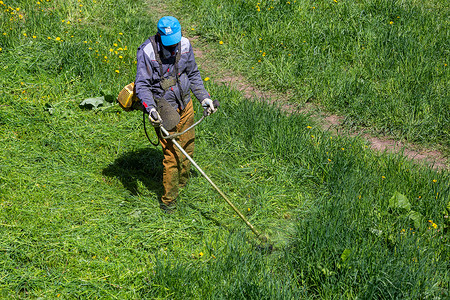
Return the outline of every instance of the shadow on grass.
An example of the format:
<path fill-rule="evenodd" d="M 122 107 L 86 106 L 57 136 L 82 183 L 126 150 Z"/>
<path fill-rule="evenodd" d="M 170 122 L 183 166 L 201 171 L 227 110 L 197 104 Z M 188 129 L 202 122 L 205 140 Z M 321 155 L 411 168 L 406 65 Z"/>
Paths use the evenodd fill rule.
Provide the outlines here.
<path fill-rule="evenodd" d="M 150 148 L 145 149 L 141 149 L 124 153 L 107 167 L 103 169 L 103 175 L 110 177 L 118 178 L 126 189 L 130 191 L 131 194 L 135 195 L 139 195 L 139 182 L 141 182 L 147 189 L 156 193 L 159 199 L 161 197 L 163 192 L 162 179 L 163 169 L 162 165 L 163 155 L 160 149 Z"/>

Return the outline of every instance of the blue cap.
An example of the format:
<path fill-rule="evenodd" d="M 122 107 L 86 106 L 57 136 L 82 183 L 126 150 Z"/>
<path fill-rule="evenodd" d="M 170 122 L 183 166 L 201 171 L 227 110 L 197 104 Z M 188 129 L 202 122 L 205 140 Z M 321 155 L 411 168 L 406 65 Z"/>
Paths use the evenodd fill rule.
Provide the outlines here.
<path fill-rule="evenodd" d="M 181 41 L 181 26 L 178 20 L 175 18 L 171 16 L 165 16 L 160 19 L 157 25 L 159 35 L 160 33 L 162 44 L 165 46 L 169 46 L 177 44 Z"/>

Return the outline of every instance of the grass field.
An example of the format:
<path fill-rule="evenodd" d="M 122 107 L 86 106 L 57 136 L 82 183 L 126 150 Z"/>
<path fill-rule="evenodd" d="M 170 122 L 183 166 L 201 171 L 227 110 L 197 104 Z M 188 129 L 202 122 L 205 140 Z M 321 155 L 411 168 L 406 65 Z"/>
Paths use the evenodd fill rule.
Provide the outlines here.
<path fill-rule="evenodd" d="M 350 1 L 341 0 L 317 1 L 304 0 L 294 1 L 278 0 L 248 1 L 185 0 L 179 5 L 196 24 L 192 31 L 213 43 L 221 50 L 223 59 L 240 72 L 249 76 L 259 85 L 290 93 L 290 100 L 296 103 L 312 102 L 346 116 L 345 125 L 354 128 L 373 126 L 375 132 L 390 135 L 403 140 L 439 148 L 448 154 L 450 130 L 450 69 L 449 8 L 448 1 L 440 0 L 426 1 L 402 1 L 380 0 Z"/>
<path fill-rule="evenodd" d="M 198 172 L 193 172 L 190 182 L 182 191 L 177 212 L 169 216 L 159 211 L 158 198 L 162 195 L 161 149 L 150 146 L 144 135 L 141 113 L 123 111 L 116 105 L 94 109 L 82 109 L 79 104 L 86 98 L 104 96 L 106 100 L 114 99 L 120 89 L 134 78 L 136 49 L 154 30 L 157 19 L 146 1 L 61 1 L 1 1 L 0 61 L 2 69 L 0 103 L 0 235 L 0 298 L 83 299 L 331 299 L 445 299 L 449 297 L 450 257 L 448 222 L 450 190 L 448 170 L 437 171 L 409 162 L 403 156 L 373 153 L 362 140 L 330 135 L 302 114 L 287 116 L 275 107 L 246 99 L 239 93 L 207 81 L 206 86 L 214 98 L 221 101 L 221 109 L 198 127 L 195 160 L 258 229 L 268 235 L 274 245 L 273 252 L 259 246 L 255 237 Z"/>

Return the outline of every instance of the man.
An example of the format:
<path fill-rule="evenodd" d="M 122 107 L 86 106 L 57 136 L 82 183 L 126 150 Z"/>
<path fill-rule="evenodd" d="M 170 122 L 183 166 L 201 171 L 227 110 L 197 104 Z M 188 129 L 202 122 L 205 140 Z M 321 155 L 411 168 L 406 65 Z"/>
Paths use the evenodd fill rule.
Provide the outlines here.
<path fill-rule="evenodd" d="M 164 16 L 157 23 L 157 34 L 146 40 L 137 50 L 137 73 L 135 82 L 136 94 L 149 115 L 150 122 L 156 127 L 160 125 L 164 118 L 157 111 L 158 101 L 166 101 L 180 114 L 180 122 L 173 128 L 166 128 L 170 134 L 183 131 L 194 124 L 194 110 L 190 95 L 190 90 L 200 102 L 203 108 L 210 114 L 216 110 L 208 92 L 206 91 L 194 58 L 193 50 L 188 39 L 182 36 L 180 24 L 176 18 L 169 16 Z M 186 185 L 189 177 L 190 163 L 178 149 L 169 141 L 159 137 L 163 150 L 163 179 L 164 193 L 161 199 L 161 208 L 166 212 L 172 212 L 175 206 L 180 187 Z M 189 155 L 193 156 L 195 134 L 193 129 L 178 137 L 177 141 Z"/>

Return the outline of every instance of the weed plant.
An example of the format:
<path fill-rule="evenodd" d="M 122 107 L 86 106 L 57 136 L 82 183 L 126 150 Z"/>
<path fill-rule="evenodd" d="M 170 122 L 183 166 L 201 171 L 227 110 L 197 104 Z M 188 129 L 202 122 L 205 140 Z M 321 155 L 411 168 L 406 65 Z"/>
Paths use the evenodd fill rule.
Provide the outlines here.
<path fill-rule="evenodd" d="M 237 92 L 206 82 L 207 90 L 221 102 L 221 109 L 198 127 L 195 160 L 259 230 L 268 234 L 274 246 L 274 252 L 258 247 L 254 236 L 198 172 L 193 171 L 191 180 L 181 193 L 177 212 L 166 216 L 157 205 L 162 192 L 161 150 L 150 146 L 143 133 L 141 113 L 126 113 L 115 105 L 92 110 L 79 108 L 82 99 L 103 95 L 108 99 L 115 98 L 121 88 L 134 79 L 134 55 L 140 42 L 154 32 L 156 15 L 147 15 L 142 1 L 51 1 L 0 1 L 2 25 L 0 60 L 2 65 L 0 109 L 0 297 L 7 299 L 23 298 L 216 299 L 408 298 L 448 298 L 449 266 L 449 244 L 443 213 L 449 198 L 449 173 L 411 164 L 402 157 L 373 153 L 362 141 L 330 136 L 303 115 L 285 116 L 277 107 L 246 100 Z"/>
<path fill-rule="evenodd" d="M 445 0 L 421 1 L 402 1 L 380 0 L 354 1 L 339 0 L 319 1 L 288 1 L 284 0 L 246 1 L 189 0 L 181 2 L 180 7 L 193 21 L 192 32 L 214 43 L 224 56 L 220 57 L 260 85 L 290 92 L 291 100 L 297 103 L 315 102 L 330 110 L 347 116 L 346 125 L 350 127 L 374 126 L 376 131 L 409 141 L 433 146 L 441 144 L 448 155 L 450 108 L 449 84 L 450 80 L 448 4 Z"/>

